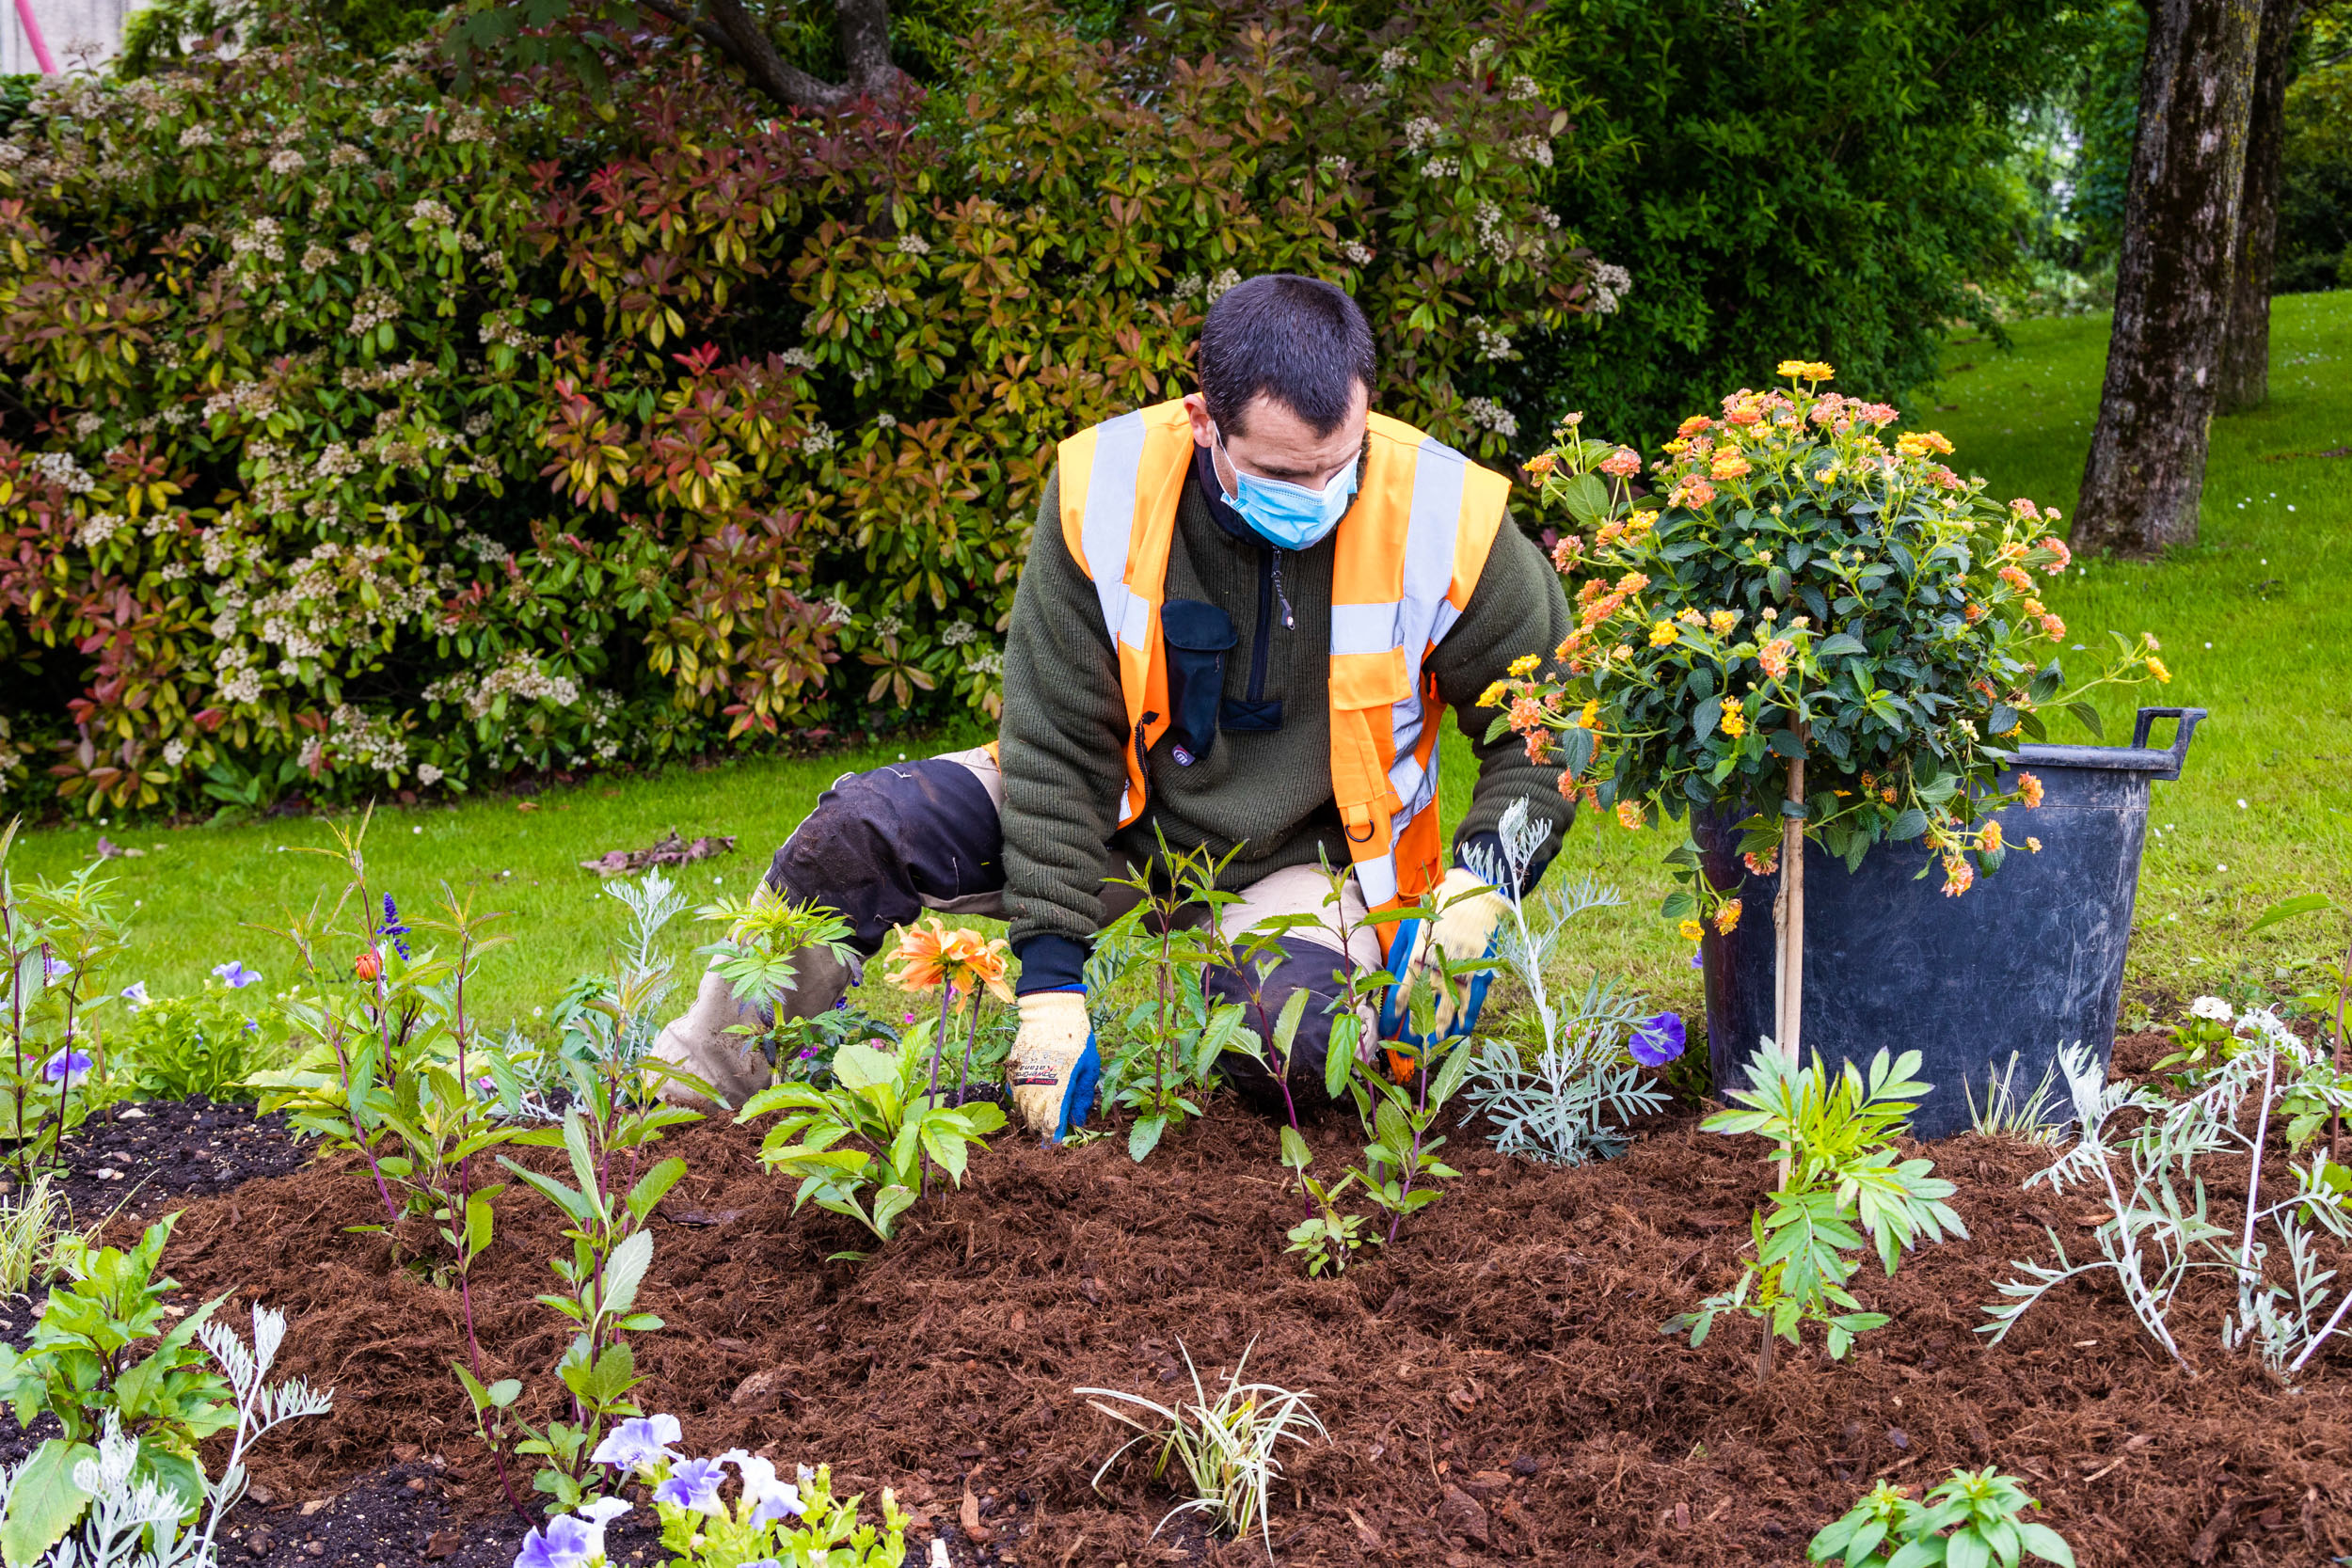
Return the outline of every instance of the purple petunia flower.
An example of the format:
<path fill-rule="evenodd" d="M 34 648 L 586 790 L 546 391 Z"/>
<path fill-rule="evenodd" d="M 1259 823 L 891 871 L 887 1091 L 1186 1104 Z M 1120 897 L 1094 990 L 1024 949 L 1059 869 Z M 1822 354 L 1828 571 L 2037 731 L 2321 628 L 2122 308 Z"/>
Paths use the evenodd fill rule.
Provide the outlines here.
<path fill-rule="evenodd" d="M 637 1468 L 681 1457 L 668 1447 L 680 1441 L 683 1433 L 678 1420 L 674 1415 L 659 1414 L 627 1419 L 606 1435 L 591 1455 L 592 1463 Z M 485 1078 L 479 1082 L 485 1086 L 495 1088 L 494 1081 Z"/>
<path fill-rule="evenodd" d="M 603 1498 L 583 1506 L 576 1515 L 556 1516 L 526 1537 L 513 1568 L 583 1568 L 606 1556 L 605 1532 L 610 1521 L 630 1511 L 630 1505 L 617 1498 Z"/>
<path fill-rule="evenodd" d="M 146 983 L 142 981 L 133 983 L 119 993 L 120 998 L 135 1011 L 148 1006 L 151 1001 Z"/>
<path fill-rule="evenodd" d="M 409 959 L 409 951 L 403 939 L 411 929 L 401 923 L 392 895 L 386 893 L 383 897 L 384 920 L 376 934 L 389 939 L 393 947 L 404 960 Z"/>
<path fill-rule="evenodd" d="M 1697 968 L 1704 968 L 1703 951 L 1694 949 L 1691 960 L 1691 967 Z"/>
<path fill-rule="evenodd" d="M 78 1086 L 86 1081 L 93 1065 L 93 1059 L 90 1053 L 68 1047 L 54 1054 L 43 1067 L 43 1076 L 51 1084 L 61 1084 L 68 1088 Z"/>
<path fill-rule="evenodd" d="M 543 1529 L 534 1529 L 525 1538 L 513 1568 L 585 1568 L 592 1556 L 588 1549 L 591 1527 L 583 1521 L 567 1515 L 549 1519 Z"/>
<path fill-rule="evenodd" d="M 720 1500 L 719 1492 L 726 1472 L 719 1460 L 695 1458 L 687 1460 L 675 1466 L 670 1476 L 656 1488 L 654 1497 L 657 1502 L 666 1502 L 717 1517 L 725 1515 L 725 1505 Z"/>
<path fill-rule="evenodd" d="M 241 960 L 232 959 L 215 967 L 210 972 L 230 989 L 241 989 L 261 981 L 263 977 L 259 972 L 251 970 L 243 965 Z"/>
<path fill-rule="evenodd" d="M 1665 1012 L 1645 1021 L 1636 1026 L 1629 1045 L 1629 1052 L 1638 1063 L 1658 1068 L 1679 1056 L 1686 1047 L 1687 1036 L 1681 1016 L 1671 1012 Z"/>
<path fill-rule="evenodd" d="M 48 982 L 54 982 L 71 975 L 72 972 L 72 966 L 67 961 L 44 955 L 42 962 L 44 980 Z"/>

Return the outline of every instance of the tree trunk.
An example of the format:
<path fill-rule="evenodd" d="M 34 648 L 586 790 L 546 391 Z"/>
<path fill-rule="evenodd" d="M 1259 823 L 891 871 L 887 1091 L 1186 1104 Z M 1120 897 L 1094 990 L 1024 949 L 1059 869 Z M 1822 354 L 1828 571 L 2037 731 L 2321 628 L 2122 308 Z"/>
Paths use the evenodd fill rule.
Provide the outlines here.
<path fill-rule="evenodd" d="M 2269 345 L 2269 310 L 2284 143 L 2284 103 L 2302 0 L 2264 0 L 2251 100 L 2232 280 L 2232 301 L 2218 371 L 2216 412 L 2224 415 L 2254 409 L 2266 401 Z"/>
<path fill-rule="evenodd" d="M 639 8 L 698 38 L 739 68 L 751 87 L 785 108 L 840 110 L 859 98 L 887 98 L 898 85 L 899 74 L 889 59 L 889 0 L 834 0 L 839 40 L 850 79 L 845 84 L 827 83 L 783 60 L 759 16 L 755 16 L 741 0 L 705 0 L 707 15 L 697 14 L 693 0 L 634 0 Z"/>
<path fill-rule="evenodd" d="M 2138 124 L 2127 191 L 2115 312 L 2099 418 L 2090 450 L 2073 534 L 2075 549 L 2147 556 L 2195 540 L 2221 344 L 2231 305 L 2230 280 L 2263 0 L 2147 0 L 2148 40 L 2140 85 Z"/>

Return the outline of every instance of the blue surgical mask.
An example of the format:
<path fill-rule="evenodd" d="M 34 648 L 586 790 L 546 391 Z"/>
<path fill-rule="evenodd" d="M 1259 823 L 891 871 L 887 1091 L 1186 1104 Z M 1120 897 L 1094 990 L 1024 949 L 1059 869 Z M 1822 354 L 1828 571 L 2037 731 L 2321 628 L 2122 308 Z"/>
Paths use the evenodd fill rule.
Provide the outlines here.
<path fill-rule="evenodd" d="M 1320 542 L 1332 531 L 1347 510 L 1358 486 L 1358 463 L 1351 463 L 1321 490 L 1243 473 L 1223 447 L 1221 435 L 1213 424 L 1212 431 L 1218 451 L 1234 472 L 1239 493 L 1224 497 L 1257 534 L 1279 549 L 1303 550 Z"/>

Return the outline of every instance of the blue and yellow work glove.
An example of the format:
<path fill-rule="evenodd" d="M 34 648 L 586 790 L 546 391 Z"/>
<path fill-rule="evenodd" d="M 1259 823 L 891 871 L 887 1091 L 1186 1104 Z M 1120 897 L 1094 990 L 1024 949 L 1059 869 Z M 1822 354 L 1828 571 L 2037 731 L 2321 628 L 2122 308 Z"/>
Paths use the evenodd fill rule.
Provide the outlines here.
<path fill-rule="evenodd" d="M 1434 920 L 1411 919 L 1396 922 L 1388 944 L 1386 967 L 1394 979 L 1384 997 L 1379 1024 L 1380 1037 L 1416 1050 L 1443 1039 L 1468 1035 L 1475 1026 L 1493 971 L 1480 973 L 1451 988 L 1441 983 L 1440 962 L 1461 963 L 1492 957 L 1511 906 L 1504 896 L 1470 871 L 1455 867 L 1425 902 L 1437 911 Z M 1414 1032 L 1411 1006 L 1414 997 L 1426 991 L 1434 1003 L 1430 1034 Z"/>
<path fill-rule="evenodd" d="M 1019 996 L 1020 1025 L 1009 1057 L 1009 1081 L 1015 1108 L 1029 1128 L 1049 1141 L 1058 1143 L 1072 1131 L 1083 1125 L 1093 1107 L 1101 1069 L 1084 990 L 1074 988 L 1027 992 Z"/>

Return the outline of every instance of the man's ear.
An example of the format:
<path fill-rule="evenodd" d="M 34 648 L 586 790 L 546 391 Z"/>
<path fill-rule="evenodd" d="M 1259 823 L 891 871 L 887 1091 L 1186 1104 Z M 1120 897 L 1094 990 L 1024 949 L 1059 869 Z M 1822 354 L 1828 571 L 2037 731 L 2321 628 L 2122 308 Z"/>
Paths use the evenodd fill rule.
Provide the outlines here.
<path fill-rule="evenodd" d="M 1211 421 L 1202 394 L 1196 392 L 1185 395 L 1182 400 L 1188 420 L 1193 440 L 1198 447 L 1208 448 L 1212 442 L 1212 430 Z"/>

